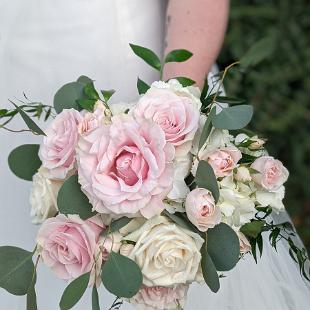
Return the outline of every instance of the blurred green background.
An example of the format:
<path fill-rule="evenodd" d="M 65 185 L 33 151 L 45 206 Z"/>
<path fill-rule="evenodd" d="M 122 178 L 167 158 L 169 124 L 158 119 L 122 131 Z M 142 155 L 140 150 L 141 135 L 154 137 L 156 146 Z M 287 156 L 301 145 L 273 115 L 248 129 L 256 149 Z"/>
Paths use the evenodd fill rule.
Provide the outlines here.
<path fill-rule="evenodd" d="M 246 99 L 255 106 L 255 114 L 251 125 L 253 130 L 259 133 L 268 140 L 267 148 L 270 154 L 280 159 L 290 171 L 290 178 L 286 185 L 286 206 L 309 253 L 310 247 L 310 142 L 310 106 L 310 0 L 233 0 L 231 4 L 231 13 L 227 36 L 219 61 L 220 68 L 223 69 L 232 62 L 241 58 L 256 42 L 262 42 L 260 50 L 261 57 L 258 56 L 257 64 L 245 72 L 234 69 L 228 75 L 225 85 L 228 95 Z"/>

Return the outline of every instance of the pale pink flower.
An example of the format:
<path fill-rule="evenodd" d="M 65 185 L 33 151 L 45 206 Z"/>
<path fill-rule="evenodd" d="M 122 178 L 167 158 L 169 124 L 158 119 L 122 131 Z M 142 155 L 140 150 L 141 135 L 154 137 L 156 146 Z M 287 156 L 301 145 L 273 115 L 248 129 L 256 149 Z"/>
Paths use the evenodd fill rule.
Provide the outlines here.
<path fill-rule="evenodd" d="M 49 170 L 50 177 L 57 179 L 65 179 L 69 171 L 74 168 L 75 158 L 75 149 L 78 139 L 78 125 L 82 118 L 79 112 L 73 109 L 64 109 L 51 123 L 45 132 L 46 135 L 40 148 L 39 155 L 43 167 Z"/>
<path fill-rule="evenodd" d="M 288 170 L 284 167 L 281 161 L 277 160 L 270 156 L 262 156 L 254 161 L 250 168 L 254 169 L 259 173 L 253 173 L 252 178 L 256 183 L 260 185 L 264 188 L 269 191 L 276 191 L 287 181 L 289 174 Z"/>
<path fill-rule="evenodd" d="M 237 235 L 239 239 L 240 248 L 240 252 L 241 254 L 245 254 L 251 251 L 251 246 L 248 240 L 244 234 L 239 231 L 238 230 Z"/>
<path fill-rule="evenodd" d="M 84 221 L 80 219 L 77 215 L 71 215 L 67 217 L 64 215 L 59 215 L 54 218 L 50 218 L 43 223 L 38 233 L 37 238 L 38 251 L 40 254 L 43 261 L 56 275 L 58 277 L 65 280 L 71 280 L 76 278 L 83 274 L 92 271 L 96 257 L 99 253 L 98 241 L 102 228 L 97 221 L 92 219 Z"/>
<path fill-rule="evenodd" d="M 128 301 L 133 304 L 137 310 L 162 310 L 183 309 L 185 302 L 188 289 L 188 285 L 181 284 L 174 287 L 169 287 L 157 286 L 151 287 L 143 286 L 139 292 L 135 296 Z"/>
<path fill-rule="evenodd" d="M 126 215 L 132 217 L 139 215 L 149 218 L 163 210 L 164 206 L 162 201 L 172 189 L 174 149 L 172 145 L 166 142 L 164 133 L 158 125 L 151 121 L 138 122 L 131 116 L 125 115 L 112 117 L 112 124 L 100 127 L 80 139 L 78 146 L 78 163 L 79 181 L 83 190 L 88 197 L 94 208 L 97 212 L 113 215 Z"/>
<path fill-rule="evenodd" d="M 177 156 L 181 155 L 183 156 L 187 154 L 190 150 L 195 133 L 198 128 L 199 118 L 200 114 L 198 108 L 191 98 L 184 95 L 178 94 L 169 88 L 159 88 L 151 87 L 145 95 L 140 98 L 134 110 L 134 115 L 147 119 L 153 120 L 155 122 L 161 127 L 165 134 L 166 140 L 175 146 Z"/>
<path fill-rule="evenodd" d="M 196 188 L 188 194 L 186 199 L 185 204 L 186 213 L 188 218 L 199 230 L 204 232 L 211 228 L 220 223 L 221 219 L 221 213 L 220 208 L 216 207 L 214 198 L 213 198 L 212 194 L 209 190 L 202 188 Z"/>
<path fill-rule="evenodd" d="M 219 177 L 223 177 L 231 175 L 233 171 L 233 169 L 237 167 L 238 160 L 239 161 L 242 157 L 242 155 L 239 149 L 233 146 L 228 146 L 230 147 L 221 148 L 211 152 L 207 154 L 206 158 L 201 158 L 199 159 L 204 159 L 208 161 L 208 162 L 212 167 L 216 176 Z"/>

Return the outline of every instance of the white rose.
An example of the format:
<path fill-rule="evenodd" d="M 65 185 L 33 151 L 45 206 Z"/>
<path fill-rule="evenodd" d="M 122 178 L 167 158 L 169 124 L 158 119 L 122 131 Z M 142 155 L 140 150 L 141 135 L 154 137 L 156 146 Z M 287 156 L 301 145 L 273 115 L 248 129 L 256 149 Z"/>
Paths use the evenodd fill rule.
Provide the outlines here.
<path fill-rule="evenodd" d="M 278 212 L 284 209 L 285 208 L 283 202 L 283 201 L 285 194 L 285 187 L 281 186 L 278 190 L 273 192 L 269 192 L 262 190 L 258 190 L 256 193 L 256 201 L 263 207 L 269 206 L 274 209 L 274 211 Z"/>
<path fill-rule="evenodd" d="M 136 242 L 134 247 L 129 256 L 131 259 L 135 260 L 141 269 L 143 276 L 143 283 L 148 286 L 166 286 L 190 283 L 195 280 L 201 259 L 200 249 L 204 241 L 199 235 L 184 229 L 169 221 L 166 217 L 160 216 L 152 218 L 136 231 L 125 237 L 124 240 L 130 240 Z"/>
<path fill-rule="evenodd" d="M 37 173 L 33 177 L 33 184 L 30 196 L 31 212 L 32 222 L 35 224 L 39 224 L 43 222 L 48 218 L 55 216 L 58 210 L 57 205 L 57 198 L 58 192 L 62 185 L 64 181 L 50 179 L 45 176 L 49 173 L 45 168 L 41 167 Z"/>
<path fill-rule="evenodd" d="M 234 177 L 237 181 L 244 182 L 248 182 L 252 180 L 252 178 L 249 171 L 250 170 L 243 166 L 241 166 L 237 168 L 237 172 L 234 176 Z"/>
<path fill-rule="evenodd" d="M 218 204 L 224 217 L 223 220 L 225 222 L 229 225 L 239 227 L 248 222 L 255 216 L 256 210 L 254 201 L 250 196 L 253 190 L 250 185 L 246 185 L 242 183 L 234 184 L 232 177 L 225 177 L 220 183 L 220 196 Z"/>

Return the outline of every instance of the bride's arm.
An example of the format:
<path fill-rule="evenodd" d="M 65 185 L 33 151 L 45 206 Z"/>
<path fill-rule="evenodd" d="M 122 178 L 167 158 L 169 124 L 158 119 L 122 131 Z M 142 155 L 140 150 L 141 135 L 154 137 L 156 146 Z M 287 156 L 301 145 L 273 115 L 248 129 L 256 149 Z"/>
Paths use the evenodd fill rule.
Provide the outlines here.
<path fill-rule="evenodd" d="M 205 77 L 217 57 L 223 42 L 227 24 L 229 9 L 229 0 L 170 0 L 167 10 L 167 21 L 165 54 L 171 50 L 183 48 L 189 50 L 194 54 L 191 59 L 183 63 L 170 63 L 166 65 L 164 76 L 166 79 L 171 77 L 182 76 L 190 77 L 197 82 L 198 86 L 202 86 Z"/>

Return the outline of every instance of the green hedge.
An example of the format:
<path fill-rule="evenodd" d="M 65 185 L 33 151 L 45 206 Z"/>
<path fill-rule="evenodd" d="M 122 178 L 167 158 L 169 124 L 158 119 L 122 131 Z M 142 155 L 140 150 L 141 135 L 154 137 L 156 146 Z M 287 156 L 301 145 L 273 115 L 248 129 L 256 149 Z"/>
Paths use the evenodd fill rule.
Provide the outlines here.
<path fill-rule="evenodd" d="M 258 41 L 264 38 L 269 42 L 261 52 L 266 54 L 264 60 L 246 72 L 234 70 L 229 74 L 225 85 L 229 95 L 244 98 L 255 106 L 255 115 L 251 125 L 252 129 L 260 133 L 269 140 L 267 148 L 272 155 L 283 161 L 290 171 L 290 178 L 287 184 L 286 205 L 300 234 L 309 250 L 310 248 L 310 139 L 310 107 L 310 5 L 309 0 L 234 0 L 232 3 L 230 21 L 227 35 L 223 50 L 220 56 L 219 64 L 221 68 L 241 58 L 249 48 Z"/>

